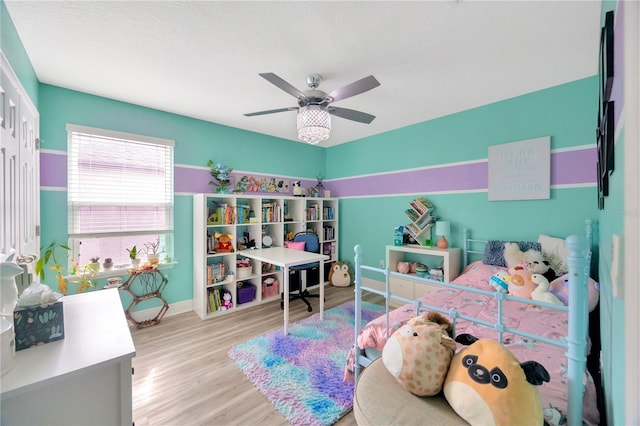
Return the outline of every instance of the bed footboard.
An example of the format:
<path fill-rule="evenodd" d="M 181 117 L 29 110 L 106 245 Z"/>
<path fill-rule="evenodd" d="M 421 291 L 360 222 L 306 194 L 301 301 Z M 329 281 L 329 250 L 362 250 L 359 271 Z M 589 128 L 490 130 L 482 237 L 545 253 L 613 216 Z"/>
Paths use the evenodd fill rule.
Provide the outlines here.
<path fill-rule="evenodd" d="M 566 239 L 566 244 L 570 252 L 568 259 L 570 292 L 568 307 L 514 297 L 502 293 L 461 286 L 451 283 L 444 283 L 424 278 L 410 277 L 414 280 L 422 280 L 426 283 L 485 295 L 494 299 L 498 309 L 497 320 L 493 322 L 479 319 L 453 309 L 443 309 L 437 306 L 431 306 L 423 300 L 409 300 L 390 293 L 389 277 L 395 275 L 404 276 L 392 270 L 362 265 L 363 248 L 358 244 L 355 248 L 355 325 L 354 348 L 354 377 L 357 385 L 361 368 L 365 367 L 371 362 L 359 347 L 358 338 L 362 330 L 361 323 L 362 292 L 365 291 L 385 297 L 386 327 L 388 333 L 389 325 L 390 299 L 394 299 L 414 305 L 416 315 L 421 309 L 435 310 L 449 316 L 454 326 L 458 319 L 464 319 L 490 328 L 498 332 L 498 340 L 502 342 L 502 333 L 507 332 L 566 349 L 568 390 L 567 397 L 568 404 L 567 415 L 569 425 L 581 425 L 583 417 L 583 379 L 586 368 L 588 333 L 588 287 L 591 231 L 589 222 L 587 228 L 587 236 L 571 236 Z M 505 300 L 510 300 L 568 312 L 568 334 L 565 339 L 552 339 L 509 327 L 502 319 L 502 305 Z M 362 280 L 364 270 L 373 275 L 383 275 L 386 283 L 384 291 L 364 286 Z"/>

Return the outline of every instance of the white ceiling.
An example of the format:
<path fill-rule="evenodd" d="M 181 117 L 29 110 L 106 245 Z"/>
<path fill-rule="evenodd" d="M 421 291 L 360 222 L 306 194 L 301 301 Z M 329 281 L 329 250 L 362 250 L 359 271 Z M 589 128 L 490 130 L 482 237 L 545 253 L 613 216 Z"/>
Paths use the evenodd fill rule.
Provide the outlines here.
<path fill-rule="evenodd" d="M 319 89 L 329 92 L 373 73 L 382 85 L 364 94 L 338 101 L 333 105 L 374 114 L 377 118 L 369 125 L 334 117 L 332 135 L 321 146 L 332 146 L 541 89 L 597 74 L 597 65 L 601 1 L 316 1 L 4 1 L 41 82 L 296 141 L 296 116 L 294 111 L 245 118 L 244 113 L 295 106 L 296 99 L 257 75 L 271 71 L 299 89 L 306 90 L 305 76 L 314 72 L 324 77 Z"/>

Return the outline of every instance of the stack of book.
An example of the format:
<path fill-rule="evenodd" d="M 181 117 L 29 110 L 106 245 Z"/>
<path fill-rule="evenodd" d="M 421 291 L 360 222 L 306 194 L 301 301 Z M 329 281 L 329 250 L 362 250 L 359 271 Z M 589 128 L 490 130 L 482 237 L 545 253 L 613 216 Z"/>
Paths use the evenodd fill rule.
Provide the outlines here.
<path fill-rule="evenodd" d="M 222 305 L 222 297 L 221 293 L 223 287 L 219 286 L 208 289 L 208 304 L 207 309 L 209 313 L 218 311 Z"/>
<path fill-rule="evenodd" d="M 306 220 L 308 221 L 312 221 L 319 220 L 320 218 L 320 213 L 318 204 L 311 204 L 306 210 Z"/>
<path fill-rule="evenodd" d="M 335 218 L 334 208 L 330 206 L 324 206 L 323 209 L 323 220 L 334 220 Z"/>
<path fill-rule="evenodd" d="M 277 202 L 264 202 L 262 205 L 262 222 L 265 223 L 274 222 L 278 222 L 283 221 L 283 214 L 282 210 L 280 206 Z"/>
<path fill-rule="evenodd" d="M 423 237 L 430 240 L 431 234 L 430 229 L 437 217 L 432 215 L 434 208 L 433 204 L 423 197 L 419 197 L 410 202 L 410 208 L 404 211 L 412 222 L 404 226 L 409 235 L 420 244 Z"/>

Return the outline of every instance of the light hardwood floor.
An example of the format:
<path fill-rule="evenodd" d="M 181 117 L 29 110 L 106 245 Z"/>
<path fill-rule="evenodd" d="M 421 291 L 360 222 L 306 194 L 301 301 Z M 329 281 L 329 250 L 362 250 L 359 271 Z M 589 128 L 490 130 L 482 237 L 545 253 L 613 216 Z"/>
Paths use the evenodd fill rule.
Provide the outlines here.
<path fill-rule="evenodd" d="M 288 425 L 286 420 L 244 375 L 227 354 L 232 346 L 283 326 L 283 314 L 279 300 L 204 321 L 193 312 L 165 317 L 159 324 L 143 329 L 131 329 L 136 352 L 133 362 L 133 418 L 136 426 L 239 425 Z M 325 310 L 354 298 L 354 287 L 342 288 L 326 286 Z M 319 299 L 312 298 L 313 313 L 309 313 L 302 301 L 291 301 L 290 323 L 319 312 Z M 357 424 L 351 412 L 337 422 L 338 426 L 349 426 Z M 366 300 L 378 302 L 380 297 L 372 296 Z"/>

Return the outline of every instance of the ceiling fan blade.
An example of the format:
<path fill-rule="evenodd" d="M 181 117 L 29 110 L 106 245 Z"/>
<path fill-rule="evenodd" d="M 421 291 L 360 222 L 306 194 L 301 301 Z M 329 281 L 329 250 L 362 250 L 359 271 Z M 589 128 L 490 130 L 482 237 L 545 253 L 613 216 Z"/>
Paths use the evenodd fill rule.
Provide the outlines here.
<path fill-rule="evenodd" d="M 360 94 L 367 91 L 372 89 L 380 85 L 380 84 L 373 75 L 369 76 L 337 89 L 328 94 L 327 97 L 331 98 L 330 102 L 334 102 L 343 99 Z"/>
<path fill-rule="evenodd" d="M 289 107 L 285 108 L 282 108 L 270 110 L 268 110 L 256 112 L 244 114 L 244 115 L 248 117 L 267 114 L 283 112 L 288 111 L 297 110 L 300 108 L 296 107 Z"/>
<path fill-rule="evenodd" d="M 367 113 L 350 109 L 330 106 L 328 109 L 330 114 L 346 119 L 363 123 L 370 124 L 375 118 L 375 116 Z"/>
<path fill-rule="evenodd" d="M 273 73 L 260 73 L 259 75 L 279 88 L 297 98 L 305 98 L 306 100 L 306 95 L 301 91 L 290 84 L 275 74 Z"/>

